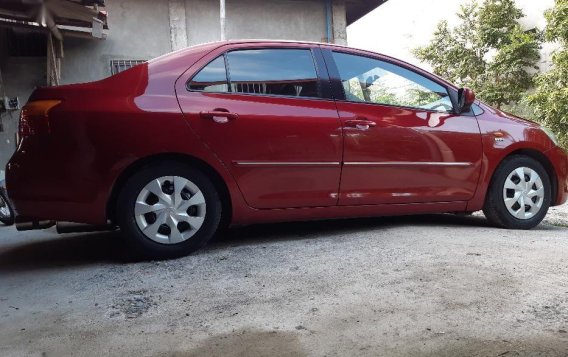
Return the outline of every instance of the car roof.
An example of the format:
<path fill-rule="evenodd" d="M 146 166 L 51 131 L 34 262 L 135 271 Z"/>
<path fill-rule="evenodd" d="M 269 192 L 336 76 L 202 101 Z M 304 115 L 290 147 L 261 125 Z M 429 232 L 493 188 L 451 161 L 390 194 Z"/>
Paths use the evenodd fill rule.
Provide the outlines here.
<path fill-rule="evenodd" d="M 220 41 L 216 43 L 223 44 L 250 44 L 269 43 L 276 44 L 280 43 L 285 44 L 300 44 L 304 45 L 325 46 L 335 47 L 340 48 L 352 49 L 361 50 L 352 47 L 331 43 L 297 40 L 265 39 L 241 39 L 237 40 L 232 40 Z M 370 52 L 369 50 L 365 52 Z"/>
<path fill-rule="evenodd" d="M 295 43 L 302 44 L 325 45 L 331 45 L 330 43 L 318 42 L 313 41 L 295 40 L 270 39 L 231 39 L 233 40 L 218 41 L 222 43 L 224 43 L 223 42 L 232 44 L 237 43 L 268 43 L 266 42 L 273 43 Z"/>

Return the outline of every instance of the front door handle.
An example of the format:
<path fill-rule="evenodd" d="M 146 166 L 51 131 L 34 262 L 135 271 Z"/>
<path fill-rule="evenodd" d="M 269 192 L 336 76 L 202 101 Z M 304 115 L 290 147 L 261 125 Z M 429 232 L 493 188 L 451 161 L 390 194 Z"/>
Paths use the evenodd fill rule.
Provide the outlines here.
<path fill-rule="evenodd" d="M 366 119 L 354 119 L 350 120 L 346 120 L 345 123 L 346 126 L 356 128 L 360 130 L 367 130 L 377 125 L 376 122 Z"/>
<path fill-rule="evenodd" d="M 212 111 L 204 111 L 200 112 L 200 116 L 205 119 L 210 119 L 220 124 L 228 123 L 230 119 L 231 120 L 235 120 L 239 118 L 238 114 L 234 113 L 232 113 L 224 109 L 215 109 Z"/>

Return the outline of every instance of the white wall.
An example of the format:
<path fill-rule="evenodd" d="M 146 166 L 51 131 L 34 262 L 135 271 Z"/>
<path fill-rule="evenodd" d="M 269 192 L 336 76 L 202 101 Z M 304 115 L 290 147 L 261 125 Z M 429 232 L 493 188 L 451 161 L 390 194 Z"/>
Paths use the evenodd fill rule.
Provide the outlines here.
<path fill-rule="evenodd" d="M 393 56 L 429 70 L 430 66 L 419 61 L 412 55 L 411 50 L 419 46 L 426 45 L 429 41 L 439 21 L 446 19 L 450 25 L 455 25 L 459 20 L 455 15 L 461 5 L 472 0 L 390 0 L 348 28 L 348 36 L 350 46 L 361 48 Z M 520 21 L 528 29 L 536 27 L 543 29 L 546 24 L 543 14 L 546 9 L 551 8 L 554 4 L 554 0 L 516 0 L 517 6 L 521 8 L 526 16 Z M 550 64 L 550 54 L 555 46 L 551 44 L 544 44 L 543 49 L 543 57 L 541 65 L 545 69 Z"/>

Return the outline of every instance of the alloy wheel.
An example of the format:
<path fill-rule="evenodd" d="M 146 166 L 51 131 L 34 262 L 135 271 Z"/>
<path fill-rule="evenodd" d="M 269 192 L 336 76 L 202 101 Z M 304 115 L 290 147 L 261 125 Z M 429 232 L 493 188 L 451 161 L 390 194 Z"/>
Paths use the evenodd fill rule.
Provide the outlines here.
<path fill-rule="evenodd" d="M 137 198 L 134 209 L 134 214 L 137 225 L 144 235 L 153 241 L 163 244 L 178 244 L 190 239 L 200 228 L 204 223 L 206 212 L 206 205 L 205 198 L 199 187 L 186 178 L 178 176 L 165 176 L 155 179 L 150 182 L 142 189 Z"/>

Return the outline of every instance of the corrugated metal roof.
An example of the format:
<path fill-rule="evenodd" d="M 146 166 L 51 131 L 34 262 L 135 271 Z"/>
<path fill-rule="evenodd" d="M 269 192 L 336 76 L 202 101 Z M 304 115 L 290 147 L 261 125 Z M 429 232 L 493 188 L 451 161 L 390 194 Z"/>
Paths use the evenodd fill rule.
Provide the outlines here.
<path fill-rule="evenodd" d="M 388 0 L 346 0 L 346 11 L 347 25 L 350 25 L 381 5 Z"/>

